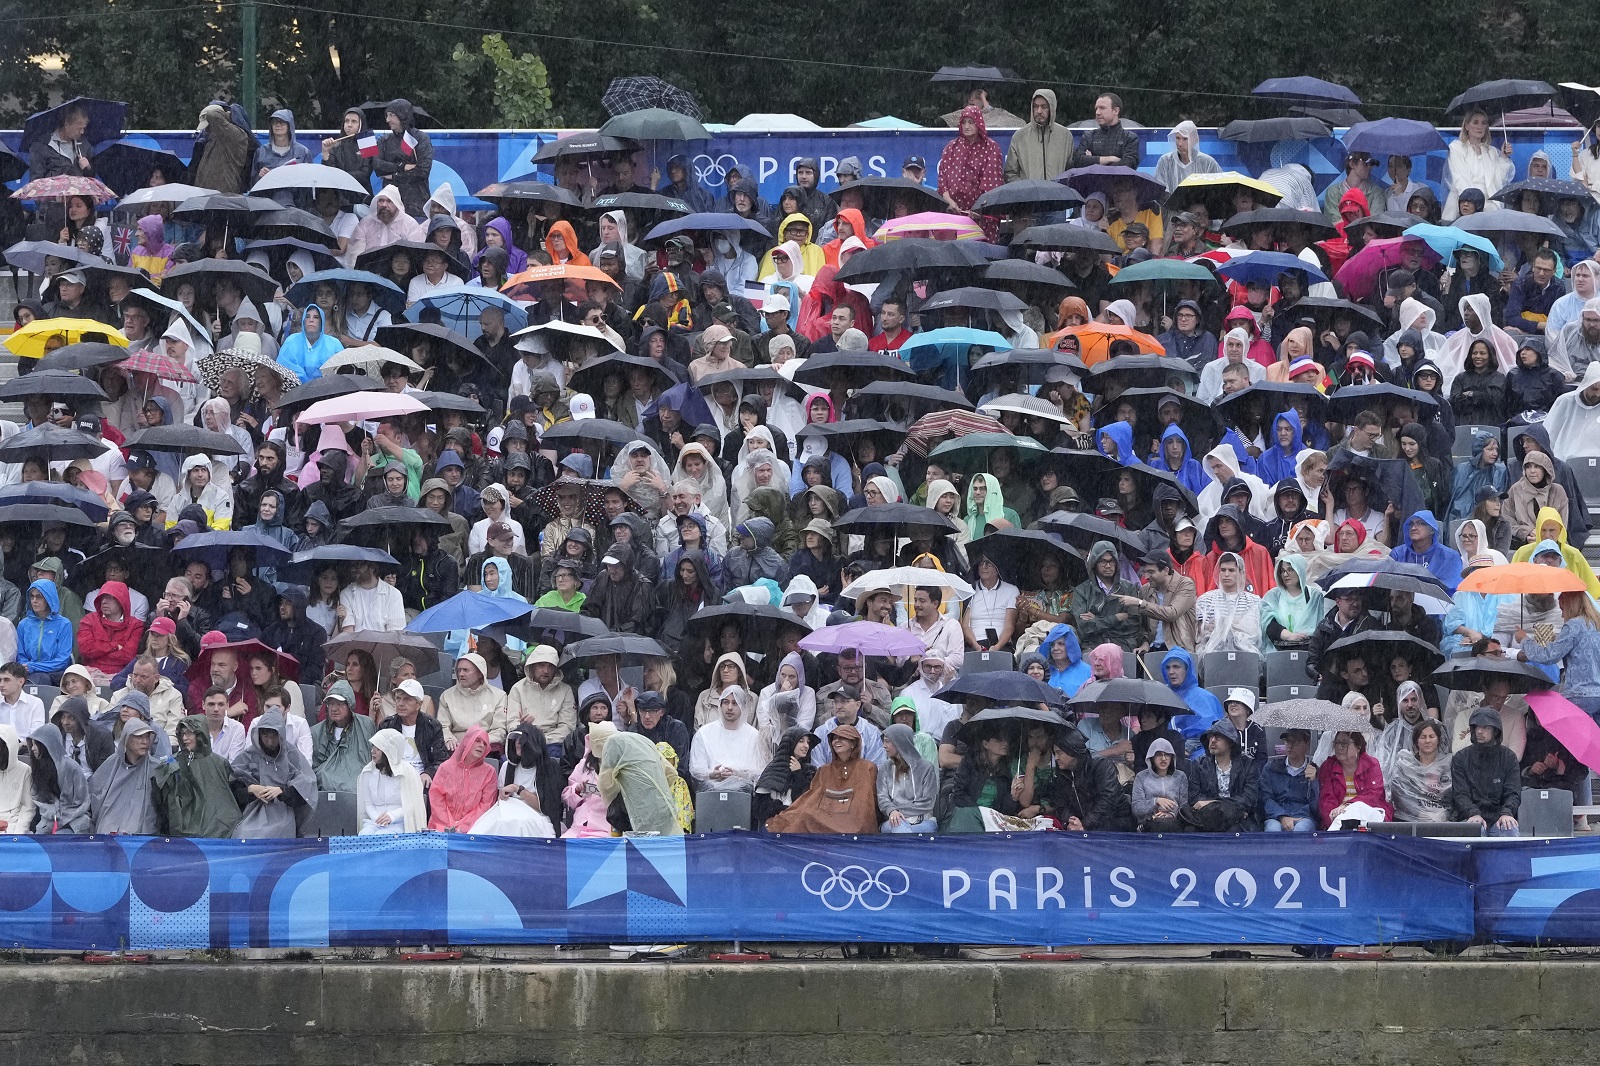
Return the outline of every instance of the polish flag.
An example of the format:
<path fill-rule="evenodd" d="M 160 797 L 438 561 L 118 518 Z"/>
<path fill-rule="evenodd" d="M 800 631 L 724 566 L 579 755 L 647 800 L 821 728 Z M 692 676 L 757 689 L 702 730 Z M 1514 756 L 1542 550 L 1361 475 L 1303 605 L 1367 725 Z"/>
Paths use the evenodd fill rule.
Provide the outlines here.
<path fill-rule="evenodd" d="M 373 133 L 366 133 L 359 136 L 357 141 L 358 153 L 360 157 L 367 158 L 376 157 L 379 153 L 379 145 L 378 138 Z"/>
<path fill-rule="evenodd" d="M 409 156 L 415 156 L 414 150 L 418 142 L 416 138 L 412 132 L 406 131 L 402 138 L 402 143 L 405 154 Z"/>

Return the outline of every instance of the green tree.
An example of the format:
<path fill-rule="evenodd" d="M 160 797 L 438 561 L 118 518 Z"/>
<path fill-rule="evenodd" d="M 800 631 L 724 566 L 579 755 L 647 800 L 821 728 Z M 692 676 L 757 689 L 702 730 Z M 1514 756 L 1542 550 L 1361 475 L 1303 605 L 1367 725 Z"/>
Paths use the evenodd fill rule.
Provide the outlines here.
<path fill-rule="evenodd" d="M 500 126 L 525 128 L 561 125 L 561 117 L 553 112 L 548 70 L 540 56 L 534 53 L 514 54 L 500 33 L 483 35 L 480 53 L 475 55 L 465 45 L 457 44 L 451 57 L 457 65 L 468 70 L 479 71 L 486 67 L 492 72 L 493 98 Z"/>

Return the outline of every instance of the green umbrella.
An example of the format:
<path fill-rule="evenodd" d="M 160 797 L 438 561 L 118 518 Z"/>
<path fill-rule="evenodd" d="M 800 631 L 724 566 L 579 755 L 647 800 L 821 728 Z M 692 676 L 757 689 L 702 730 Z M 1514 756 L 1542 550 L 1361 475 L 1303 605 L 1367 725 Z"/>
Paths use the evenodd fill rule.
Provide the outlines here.
<path fill-rule="evenodd" d="M 979 432 L 953 438 L 935 448 L 928 458 L 938 459 L 966 474 L 987 471 L 990 465 L 990 455 L 994 450 L 1010 448 L 1016 452 L 1020 463 L 1026 465 L 1037 461 L 1048 453 L 1048 449 L 1030 437 L 1012 435 L 1008 433 Z"/>
<path fill-rule="evenodd" d="M 1217 285 L 1217 277 L 1207 268 L 1199 264 L 1176 259 L 1150 259 L 1143 262 L 1122 268 L 1111 280 L 1111 284 L 1164 281 L 1197 281 Z"/>

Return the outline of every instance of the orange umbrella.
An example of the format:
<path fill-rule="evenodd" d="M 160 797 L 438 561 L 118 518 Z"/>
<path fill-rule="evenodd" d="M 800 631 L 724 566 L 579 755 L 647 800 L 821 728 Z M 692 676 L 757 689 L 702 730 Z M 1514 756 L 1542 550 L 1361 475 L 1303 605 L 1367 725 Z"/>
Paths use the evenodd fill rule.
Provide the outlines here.
<path fill-rule="evenodd" d="M 532 267 L 508 278 L 499 291 L 515 299 L 524 300 L 537 299 L 536 287 L 538 283 L 557 280 L 576 282 L 597 281 L 610 284 L 620 289 L 620 285 L 602 270 L 592 266 L 566 264 L 562 265 L 544 265 Z"/>
<path fill-rule="evenodd" d="M 1078 337 L 1080 356 L 1087 367 L 1091 367 L 1110 357 L 1110 347 L 1113 341 L 1124 340 L 1134 342 L 1139 354 L 1165 355 L 1165 349 L 1155 337 L 1125 326 L 1090 322 L 1081 326 L 1070 328 L 1054 335 L 1058 339 L 1068 336 Z"/>
<path fill-rule="evenodd" d="M 1582 578 L 1567 569 L 1526 562 L 1479 568 L 1463 579 L 1457 591 L 1491 594 L 1557 594 L 1570 591 L 1585 592 L 1586 585 Z"/>

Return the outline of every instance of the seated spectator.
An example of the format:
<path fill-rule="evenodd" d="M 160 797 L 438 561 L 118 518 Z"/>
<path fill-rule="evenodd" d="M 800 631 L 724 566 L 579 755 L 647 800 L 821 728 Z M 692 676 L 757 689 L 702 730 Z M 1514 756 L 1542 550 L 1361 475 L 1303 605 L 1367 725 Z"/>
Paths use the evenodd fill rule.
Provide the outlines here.
<path fill-rule="evenodd" d="M 813 750 L 822 742 L 815 734 L 797 726 L 785 731 L 775 747 L 773 756 L 758 778 L 752 804 L 752 825 L 763 826 L 774 815 L 787 808 L 810 787 L 816 768 L 811 758 Z"/>
<path fill-rule="evenodd" d="M 1446 729 L 1442 723 L 1434 719 L 1423 719 L 1411 730 L 1410 745 L 1399 752 L 1394 761 L 1392 774 L 1387 775 L 1389 793 L 1397 821 L 1451 821 L 1451 766 Z"/>
<path fill-rule="evenodd" d="M 1196 603 L 1197 631 L 1197 652 L 1202 655 L 1218 651 L 1255 652 L 1260 648 L 1261 632 L 1261 598 L 1250 591 L 1245 583 L 1245 566 L 1241 557 L 1231 551 L 1221 554 L 1216 563 L 1217 587 L 1199 596 Z M 1258 544 L 1252 546 L 1264 552 Z"/>
<path fill-rule="evenodd" d="M 1188 776 L 1182 768 L 1173 743 L 1164 735 L 1151 741 L 1146 752 L 1147 766 L 1139 771 L 1134 778 L 1131 804 L 1132 814 L 1139 830 L 1150 832 L 1180 832 L 1184 826 L 1177 813 L 1188 801 Z"/>
<path fill-rule="evenodd" d="M 877 833 L 879 824 L 877 801 L 878 769 L 874 763 L 862 757 L 862 736 L 853 725 L 839 725 L 825 738 L 832 757 L 817 769 L 808 789 L 787 808 L 767 821 L 766 828 L 771 832 L 863 834 Z"/>
<path fill-rule="evenodd" d="M 1047 683 L 1071 699 L 1090 681 L 1094 670 L 1083 658 L 1078 636 L 1071 625 L 1061 623 L 1050 630 L 1039 650 L 1045 657 L 1045 665 L 1048 672 Z"/>
<path fill-rule="evenodd" d="M 499 768 L 498 777 L 501 797 L 517 799 L 546 818 L 551 825 L 551 835 L 558 835 L 563 825 L 564 806 L 562 799 L 563 778 L 559 763 L 540 728 L 532 722 L 525 721 L 508 732 L 505 751 L 505 760 Z"/>
<path fill-rule="evenodd" d="M 1260 765 L 1244 755 L 1240 739 L 1231 722 L 1218 721 L 1213 723 L 1200 735 L 1205 752 L 1190 766 L 1188 803 L 1179 812 L 1179 817 L 1191 832 L 1260 831 L 1258 818 Z"/>
<path fill-rule="evenodd" d="M 941 820 L 940 827 L 943 832 L 981 832 L 986 830 L 981 810 L 991 809 L 1002 815 L 1016 815 L 1023 809 L 1017 797 L 1020 783 L 1014 788 L 1011 772 L 1011 742 L 1006 731 L 989 731 L 976 745 L 969 745 L 949 781 L 943 786 L 939 806 L 947 812 Z"/>
<path fill-rule="evenodd" d="M 135 720 L 124 729 L 118 740 L 115 753 L 95 771 L 89 782 L 90 811 L 93 833 L 147 836 L 160 832 L 160 812 L 158 807 L 155 774 L 158 764 L 151 754 L 157 731 L 145 721 Z"/>
<path fill-rule="evenodd" d="M 1327 602 L 1321 589 L 1310 583 L 1307 576 L 1308 562 L 1306 555 L 1291 551 L 1280 555 L 1275 568 L 1276 585 L 1262 597 L 1259 622 L 1261 639 L 1258 651 L 1264 654 L 1277 650 L 1303 650 L 1308 646 L 1318 624 L 1327 612 Z"/>
<path fill-rule="evenodd" d="M 27 681 L 34 684 L 57 685 L 64 670 L 71 663 L 74 643 L 73 623 L 62 615 L 56 583 L 47 579 L 39 579 L 30 584 L 26 593 L 27 612 L 16 627 L 18 644 L 17 661 L 27 670 Z"/>
<path fill-rule="evenodd" d="M 355 793 L 360 774 L 370 759 L 371 741 L 378 728 L 371 718 L 353 714 L 353 696 L 347 683 L 341 680 L 334 683 L 324 701 L 324 718 L 311 728 L 312 756 L 311 762 L 319 791 Z"/>
<path fill-rule="evenodd" d="M 696 730 L 692 739 L 689 768 L 691 777 L 699 791 L 745 790 L 754 789 L 770 759 L 770 753 L 757 730 L 745 721 L 743 702 L 744 691 L 738 686 L 730 686 L 721 696 L 717 721 Z"/>
<path fill-rule="evenodd" d="M 601 795 L 599 787 L 599 767 L 606 743 L 618 731 L 611 721 L 600 721 L 592 724 L 585 735 L 583 755 L 570 772 L 561 798 L 568 813 L 569 828 L 562 835 L 566 837 L 591 837 L 611 835 L 612 828 L 607 818 L 607 803 Z"/>
<path fill-rule="evenodd" d="M 1217 697 L 1201 687 L 1193 657 L 1181 648 L 1168 651 L 1161 663 L 1163 678 L 1169 687 L 1181 697 L 1189 708 L 1190 714 L 1178 716 L 1172 723 L 1187 740 L 1197 740 L 1214 723 L 1223 717 L 1223 709 Z"/>
<path fill-rule="evenodd" d="M 884 817 L 879 829 L 886 833 L 932 833 L 937 827 L 933 814 L 939 791 L 939 774 L 937 766 L 928 760 L 920 750 L 911 726 L 895 722 L 884 733 L 885 761 L 877 779 L 879 813 Z"/>
<path fill-rule="evenodd" d="M 1318 804 L 1318 819 L 1324 829 L 1340 828 L 1340 820 L 1348 815 L 1357 804 L 1379 811 L 1383 821 L 1392 818 L 1392 811 L 1386 799 L 1382 770 L 1376 758 L 1368 754 L 1365 734 L 1357 732 L 1337 732 L 1332 742 L 1332 757 L 1322 762 L 1317 774 Z"/>
<path fill-rule="evenodd" d="M 469 832 L 478 819 L 495 804 L 499 792 L 494 767 L 485 762 L 489 752 L 488 733 L 479 726 L 470 727 L 449 760 L 440 767 L 428 795 L 430 810 L 428 829 L 450 832 Z"/>
<path fill-rule="evenodd" d="M 1499 714 L 1490 708 L 1481 708 L 1470 716 L 1471 745 L 1453 754 L 1450 767 L 1450 803 L 1453 821 L 1468 822 L 1484 827 L 1488 836 L 1517 836 L 1519 829 L 1517 817 L 1521 801 L 1522 774 L 1516 755 L 1501 743 L 1502 731 Z"/>
<path fill-rule="evenodd" d="M 1309 760 L 1310 732 L 1302 729 L 1288 729 L 1281 735 L 1286 754 L 1268 757 L 1262 770 L 1260 784 L 1265 830 L 1269 832 L 1313 832 L 1317 827 L 1315 814 L 1318 800 L 1317 769 Z"/>
<path fill-rule="evenodd" d="M 110 730 L 92 720 L 87 699 L 82 696 L 64 696 L 54 704 L 56 708 L 50 717 L 50 724 L 61 732 L 65 757 L 79 767 L 86 777 L 101 765 L 113 752 L 115 742 Z M 110 706 L 96 697 L 98 703 L 106 707 Z"/>
<path fill-rule="evenodd" d="M 395 686 L 392 696 L 395 712 L 378 724 L 378 731 L 391 730 L 401 739 L 400 755 L 418 772 L 420 787 L 429 788 L 434 774 L 450 754 L 443 728 L 438 719 L 421 711 L 425 694 L 421 684 L 414 679 L 405 679 Z M 404 831 L 420 831 L 426 827 L 426 812 L 416 828 Z M 330 691 L 330 697 L 339 689 L 337 681 Z M 396 773 L 391 761 L 390 774 Z"/>
<path fill-rule="evenodd" d="M 1117 597 L 1139 597 L 1140 588 L 1119 576 L 1120 562 L 1115 546 L 1109 541 L 1098 541 L 1092 547 L 1087 557 L 1089 577 L 1073 589 L 1070 607 L 1079 638 L 1092 646 L 1107 642 L 1113 643 L 1125 650 L 1131 650 L 1144 640 L 1144 623 L 1140 613 L 1130 608 Z"/>
<path fill-rule="evenodd" d="M 184 718 L 178 725 L 175 758 L 158 766 L 155 776 L 158 799 L 167 833 L 178 836 L 220 838 L 229 838 L 241 817 L 240 806 L 231 788 L 233 773 L 228 762 L 212 752 L 208 725 L 203 714 Z"/>
<path fill-rule="evenodd" d="M 1256 761 L 1259 767 L 1268 756 L 1264 729 L 1250 719 L 1257 707 L 1257 692 L 1251 687 L 1233 687 L 1228 689 L 1222 701 L 1225 716 L 1234 729 L 1240 742 L 1243 755 Z"/>
<path fill-rule="evenodd" d="M 262 713 L 251 726 L 249 747 L 233 761 L 232 791 L 244 813 L 234 830 L 236 839 L 257 839 L 265 837 L 295 837 L 314 811 L 317 798 L 317 786 L 309 762 L 288 740 L 283 711 L 277 708 Z"/>
<path fill-rule="evenodd" d="M 408 753 L 409 740 L 396 729 L 384 727 L 371 736 L 371 760 L 360 773 L 357 785 L 357 808 L 361 821 L 357 835 L 390 835 L 425 831 L 427 827 L 427 814 L 423 781 Z"/>
<path fill-rule="evenodd" d="M 1054 774 L 1044 804 L 1044 813 L 1056 819 L 1064 829 L 1072 831 L 1130 831 L 1135 827 L 1128 796 L 1119 783 L 1116 766 L 1109 761 L 1093 757 L 1083 733 L 1073 727 L 1057 731 L 1053 739 Z"/>
<path fill-rule="evenodd" d="M 605 743 L 599 770 L 600 797 L 608 803 L 608 818 L 615 831 L 653 834 L 659 836 L 680 836 L 686 831 L 685 822 L 692 826 L 692 807 L 689 803 L 686 788 L 662 749 L 672 754 L 671 746 L 654 744 L 641 734 L 624 732 L 612 735 Z M 681 802 L 671 785 L 675 781 L 682 790 Z"/>
<path fill-rule="evenodd" d="M 132 614 L 128 586 L 121 581 L 108 581 L 91 595 L 86 605 L 92 613 L 86 614 L 78 629 L 78 651 L 80 662 L 91 671 L 97 672 L 106 683 L 136 657 L 144 629 L 143 623 Z"/>
<path fill-rule="evenodd" d="M 503 744 L 506 731 L 506 695 L 503 690 L 487 683 L 489 669 L 483 657 L 475 652 L 468 652 L 457 659 L 455 667 L 455 684 L 440 695 L 438 721 L 443 728 L 445 745 L 452 753 L 473 725 L 484 728 L 493 752 L 498 751 Z"/>
<path fill-rule="evenodd" d="M 93 824 L 89 781 L 82 767 L 67 756 L 60 730 L 50 725 L 42 725 L 26 740 L 30 761 L 30 790 L 36 813 L 32 832 L 37 835 L 84 834 L 92 831 Z"/>

